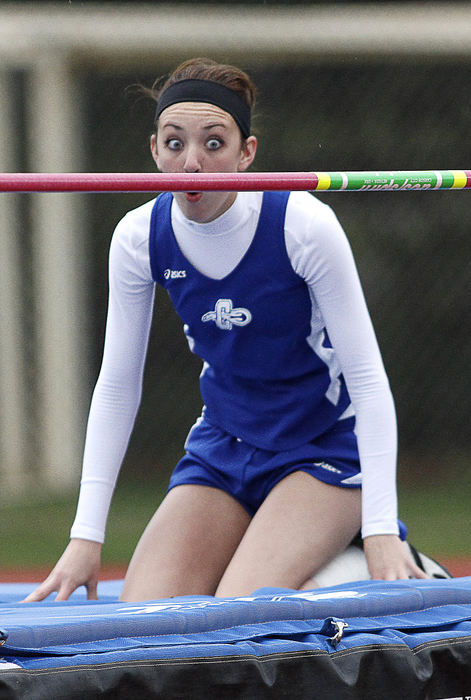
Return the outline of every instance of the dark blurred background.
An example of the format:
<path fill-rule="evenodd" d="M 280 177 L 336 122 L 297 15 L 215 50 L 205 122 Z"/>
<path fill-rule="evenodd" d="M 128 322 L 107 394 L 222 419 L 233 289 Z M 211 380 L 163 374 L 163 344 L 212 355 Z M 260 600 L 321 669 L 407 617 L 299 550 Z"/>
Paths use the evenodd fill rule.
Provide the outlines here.
<path fill-rule="evenodd" d="M 469 233 L 469 192 L 384 193 L 325 193 L 319 196 L 334 208 L 351 241 L 396 401 L 400 430 L 401 461 L 411 470 L 462 468 L 462 460 L 469 456 L 471 397 L 468 389 L 471 355 L 470 320 L 471 239 Z M 464 168 L 471 163 L 471 140 L 468 135 L 471 118 L 471 85 L 468 65 L 426 62 L 420 66 L 406 60 L 390 65 L 320 65 L 246 66 L 259 88 L 255 125 L 260 142 L 256 165 L 257 170 L 360 170 Z M 127 459 L 127 470 L 169 469 L 179 454 L 185 433 L 201 409 L 197 383 L 201 363 L 189 353 L 178 321 L 163 294 L 159 294 L 148 362 L 143 403 Z M 148 146 L 154 105 L 127 88 L 137 80 L 137 75 L 82 74 L 87 114 L 91 137 L 87 168 L 93 171 L 152 170 Z M 106 269 L 110 232 L 126 210 L 150 198 L 142 195 L 95 195 L 90 197 L 93 280 L 95 373 L 98 369 L 105 317 L 107 288 Z M 168 67 L 161 65 L 153 74 L 139 75 L 139 80 L 148 85 Z"/>

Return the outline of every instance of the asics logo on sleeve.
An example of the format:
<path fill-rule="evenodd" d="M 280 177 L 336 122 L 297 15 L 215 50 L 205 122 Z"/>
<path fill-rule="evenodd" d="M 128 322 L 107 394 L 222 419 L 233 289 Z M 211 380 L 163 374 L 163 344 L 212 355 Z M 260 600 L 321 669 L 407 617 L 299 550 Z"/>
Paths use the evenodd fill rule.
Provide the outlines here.
<path fill-rule="evenodd" d="M 164 278 L 166 279 L 170 279 L 185 278 L 186 276 L 186 270 L 177 270 L 165 269 L 163 273 Z"/>
<path fill-rule="evenodd" d="M 214 311 L 210 311 L 204 314 L 201 319 L 203 322 L 214 321 L 217 327 L 224 330 L 231 330 L 233 325 L 240 326 L 244 326 L 251 322 L 252 318 L 251 312 L 245 308 L 234 308 L 233 303 L 231 299 L 220 299 L 216 302 Z"/>

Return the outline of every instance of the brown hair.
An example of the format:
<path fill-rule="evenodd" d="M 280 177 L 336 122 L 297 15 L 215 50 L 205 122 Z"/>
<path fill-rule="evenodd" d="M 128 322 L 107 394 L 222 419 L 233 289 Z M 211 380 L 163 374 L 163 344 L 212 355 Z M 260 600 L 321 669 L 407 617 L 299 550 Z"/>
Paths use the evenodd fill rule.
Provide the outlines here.
<path fill-rule="evenodd" d="M 209 58 L 194 58 L 181 63 L 171 74 L 158 78 L 150 89 L 145 89 L 146 93 L 157 102 L 161 93 L 172 84 L 189 79 L 207 80 L 219 83 L 232 90 L 240 96 L 252 110 L 255 103 L 256 91 L 256 86 L 245 72 L 235 66 L 219 63 Z"/>

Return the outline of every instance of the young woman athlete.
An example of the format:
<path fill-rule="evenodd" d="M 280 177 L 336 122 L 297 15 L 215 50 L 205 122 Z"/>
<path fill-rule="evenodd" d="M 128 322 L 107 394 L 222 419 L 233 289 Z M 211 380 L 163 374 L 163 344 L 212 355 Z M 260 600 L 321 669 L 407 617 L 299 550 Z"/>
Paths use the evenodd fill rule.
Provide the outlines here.
<path fill-rule="evenodd" d="M 301 588 L 315 585 L 311 576 L 346 548 L 361 527 L 369 573 L 378 580 L 424 576 L 400 540 L 395 489 L 396 425 L 393 401 L 349 244 L 332 210 L 308 193 L 194 192 L 163 195 L 127 214 L 116 228 L 110 251 L 110 296 L 103 362 L 90 409 L 79 503 L 68 547 L 47 579 L 25 600 L 37 602 L 56 590 L 58 600 L 65 600 L 81 583 L 87 587 L 89 598 L 96 598 L 101 549 L 111 496 L 138 409 L 156 283 L 166 288 L 183 322 L 190 349 L 204 360 L 200 383 L 205 408 L 186 439 L 185 454 L 171 476 L 169 490 L 141 538 L 128 568 L 121 600 L 133 601 L 189 594 L 246 595 L 263 586 Z M 249 129 L 256 89 L 244 71 L 206 59 L 193 59 L 177 67 L 157 94 L 156 132 L 151 137 L 151 153 L 161 172 L 193 173 L 245 171 L 253 163 L 258 142 Z"/>

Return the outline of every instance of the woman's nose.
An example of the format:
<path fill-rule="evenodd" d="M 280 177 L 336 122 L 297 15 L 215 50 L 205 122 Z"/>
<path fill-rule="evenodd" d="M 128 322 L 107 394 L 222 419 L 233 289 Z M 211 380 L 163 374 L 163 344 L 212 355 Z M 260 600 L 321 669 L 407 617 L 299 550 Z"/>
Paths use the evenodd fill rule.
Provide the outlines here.
<path fill-rule="evenodd" d="M 202 163 L 201 154 L 198 148 L 194 147 L 189 147 L 187 150 L 185 159 L 184 164 L 184 171 L 190 173 L 199 172 L 202 168 Z"/>

